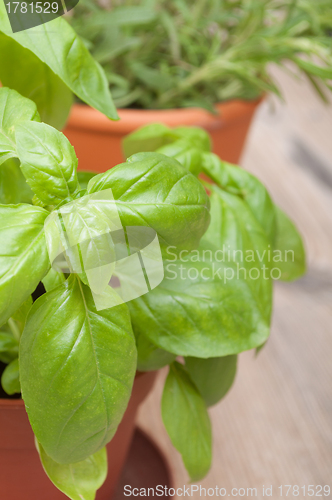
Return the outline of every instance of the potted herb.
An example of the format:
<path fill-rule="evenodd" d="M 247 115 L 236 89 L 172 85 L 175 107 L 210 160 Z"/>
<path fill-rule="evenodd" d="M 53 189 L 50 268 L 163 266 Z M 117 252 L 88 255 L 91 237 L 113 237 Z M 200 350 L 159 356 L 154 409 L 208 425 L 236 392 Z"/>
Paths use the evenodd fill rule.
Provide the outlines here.
<path fill-rule="evenodd" d="M 192 128 L 171 129 L 157 124 L 138 131 L 126 139 L 124 148 L 129 156 L 126 162 L 98 175 L 86 175 L 79 185 L 75 151 L 63 134 L 40 120 L 35 104 L 12 90 L 3 87 L 0 91 L 0 158 L 16 158 L 33 197 L 0 206 L 0 359 L 3 364 L 2 386 L 8 395 L 22 395 L 23 400 L 0 399 L 0 465 L 2 490 L 8 500 L 17 500 L 18 491 L 26 499 L 40 497 L 57 500 L 57 490 L 41 476 L 24 405 L 36 439 L 36 444 L 44 470 L 56 487 L 73 500 L 92 500 L 99 487 L 97 498 L 109 498 L 118 476 L 111 473 L 103 486 L 107 472 L 106 445 L 110 466 L 124 460 L 123 448 L 128 447 L 138 403 L 136 387 L 142 377 L 148 378 L 139 400 L 143 398 L 153 381 L 155 370 L 170 365 L 162 401 L 162 417 L 173 444 L 181 453 L 191 479 L 196 482 L 208 472 L 211 462 L 212 436 L 207 407 L 216 403 L 227 393 L 235 377 L 237 354 L 248 349 L 260 349 L 268 339 L 271 315 L 273 279 L 293 280 L 304 274 L 305 262 L 302 241 L 291 221 L 275 206 L 263 185 L 248 172 L 222 161 L 210 151 L 210 139 L 204 130 Z M 126 420 L 126 443 L 120 443 L 115 430 Z M 202 170 L 210 181 L 206 186 L 197 176 Z M 22 479 L 14 484 L 7 483 L 14 474 Z M 129 419 L 126 410 L 128 403 L 132 413 Z"/>
<path fill-rule="evenodd" d="M 152 122 L 161 122 L 173 127 L 181 125 L 199 125 L 209 131 L 213 140 L 214 151 L 223 159 L 234 163 L 238 161 L 253 114 L 263 95 L 270 93 L 280 94 L 277 83 L 269 73 L 268 64 L 277 64 L 307 77 L 324 101 L 331 87 L 332 67 L 331 47 L 332 9 L 330 0 L 295 1 L 263 0 L 198 0 L 194 6 L 191 0 L 126 0 L 102 3 L 82 0 L 73 12 L 70 22 L 94 56 L 105 70 L 116 106 L 120 108 L 120 125 L 110 122 L 94 111 L 80 104 L 75 105 L 65 132 L 78 151 L 79 156 L 83 158 L 82 167 L 87 170 L 97 157 L 97 168 L 122 162 L 121 141 L 124 136 L 139 127 Z M 112 160 L 108 159 L 109 147 L 113 152 Z"/>

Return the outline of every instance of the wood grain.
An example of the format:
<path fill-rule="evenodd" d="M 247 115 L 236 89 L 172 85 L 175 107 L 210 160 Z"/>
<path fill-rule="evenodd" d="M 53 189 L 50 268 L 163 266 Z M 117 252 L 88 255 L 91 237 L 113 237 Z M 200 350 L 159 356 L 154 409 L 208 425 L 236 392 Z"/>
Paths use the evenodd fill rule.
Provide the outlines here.
<path fill-rule="evenodd" d="M 307 276 L 293 284 L 277 283 L 275 289 L 273 323 L 271 337 L 267 345 L 257 358 L 252 351 L 240 354 L 239 369 L 234 387 L 224 400 L 211 410 L 214 436 L 214 459 L 211 473 L 200 483 L 204 488 L 225 487 L 229 492 L 233 488 L 257 488 L 257 498 L 263 498 L 262 487 L 273 486 L 273 498 L 280 498 L 278 485 L 332 485 L 332 190 L 324 175 L 332 179 L 332 108 L 322 105 L 306 82 L 295 82 L 286 73 L 273 69 L 285 96 L 286 104 L 267 101 L 259 109 L 249 137 L 242 165 L 261 179 L 270 191 L 274 199 L 295 221 L 304 236 L 309 266 Z M 170 461 L 177 486 L 187 484 L 188 478 L 179 455 L 172 447 L 163 427 L 160 415 L 160 398 L 165 373 L 163 371 L 153 392 L 140 409 L 139 425 L 155 439 Z M 296 497 L 287 498 L 305 498 L 302 493 Z M 192 498 L 200 498 L 198 493 Z"/>

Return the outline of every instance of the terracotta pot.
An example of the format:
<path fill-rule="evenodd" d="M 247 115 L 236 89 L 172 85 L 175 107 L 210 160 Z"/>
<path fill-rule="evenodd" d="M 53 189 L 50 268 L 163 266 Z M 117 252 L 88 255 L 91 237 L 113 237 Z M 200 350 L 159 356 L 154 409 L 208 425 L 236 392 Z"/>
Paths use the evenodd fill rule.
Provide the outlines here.
<path fill-rule="evenodd" d="M 23 400 L 0 399 L 0 480 L 1 500 L 68 500 L 68 497 L 63 494 L 50 482 L 42 468 L 34 443 L 34 438 L 25 409 Z M 103 486 L 98 490 L 96 500 L 111 500 L 113 494 L 128 452 L 134 432 L 137 409 L 152 388 L 157 372 L 138 373 L 135 379 L 132 395 L 123 419 L 112 441 L 107 445 L 109 469 L 108 476 Z"/>
<path fill-rule="evenodd" d="M 245 101 L 235 100 L 218 104 L 219 116 L 213 115 L 207 111 L 200 108 L 189 108 L 166 110 L 150 110 L 118 109 L 120 121 L 111 121 L 99 112 L 83 104 L 77 104 L 73 106 L 67 126 L 63 131 L 75 148 L 79 161 L 79 169 L 102 172 L 124 161 L 121 146 L 122 139 L 131 132 L 144 125 L 155 122 L 161 122 L 172 127 L 183 125 L 200 126 L 207 130 L 210 134 L 212 139 L 214 152 L 227 162 L 238 163 L 243 149 L 248 131 L 255 112 L 262 99 L 252 101 Z"/>

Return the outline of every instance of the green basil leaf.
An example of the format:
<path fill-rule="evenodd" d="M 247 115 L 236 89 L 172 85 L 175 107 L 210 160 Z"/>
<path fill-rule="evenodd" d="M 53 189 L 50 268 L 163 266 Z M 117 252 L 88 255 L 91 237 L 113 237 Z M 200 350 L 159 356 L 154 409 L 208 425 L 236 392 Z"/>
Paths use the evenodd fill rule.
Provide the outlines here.
<path fill-rule="evenodd" d="M 47 207 L 46 206 L 46 204 L 41 201 L 37 196 L 38 195 L 33 195 L 32 202 L 33 205 L 36 206 L 43 208 Z"/>
<path fill-rule="evenodd" d="M 34 433 L 49 457 L 61 464 L 68 464 L 84 460 L 102 448 L 111 440 L 122 418 L 130 397 L 136 369 L 136 349 L 127 306 L 122 305 L 97 312 L 89 288 L 82 284 L 78 278 L 71 275 L 68 281 L 40 297 L 34 304 L 30 312 L 20 343 L 20 363 L 22 394 Z"/>
<path fill-rule="evenodd" d="M 233 263 L 217 262 L 220 255 L 219 249 L 203 241 L 199 249 L 182 256 L 184 260 L 180 261 L 172 260 L 167 262 L 165 268 L 165 278 L 159 286 L 145 295 L 128 303 L 135 335 L 143 334 L 159 347 L 177 355 L 205 358 L 235 354 L 261 345 L 269 337 L 269 320 L 262 300 L 258 302 L 248 280 L 244 279 L 243 273 L 237 277 L 237 270 Z M 268 304 L 271 308 L 271 293 Z"/>
<path fill-rule="evenodd" d="M 229 193 L 237 196 L 244 200 L 251 211 L 264 230 L 271 244 L 274 242 L 276 227 L 276 220 L 275 207 L 266 189 L 258 179 L 248 172 L 240 167 L 221 161 L 219 157 L 212 153 L 207 153 L 202 155 L 202 166 L 204 172 L 225 191 Z"/>
<path fill-rule="evenodd" d="M 8 364 L 12 361 L 18 357 L 18 343 L 11 333 L 1 330 L 0 333 L 0 360 L 4 363 Z"/>
<path fill-rule="evenodd" d="M 59 129 L 63 128 L 67 120 L 73 99 L 72 92 L 63 82 L 49 67 L 30 51 L 5 34 L 0 33 L 0 51 L 1 55 L 0 74 L 0 80 L 4 86 L 8 87 L 17 91 L 23 96 L 28 98 L 35 102 L 42 121 L 47 123 Z"/>
<path fill-rule="evenodd" d="M 96 172 L 82 171 L 78 171 L 77 173 L 78 181 L 82 190 L 86 190 L 89 182 L 96 174 Z"/>
<path fill-rule="evenodd" d="M 47 210 L 29 205 L 22 204 L 18 205 L 0 205 L 0 217 L 1 221 L 0 234 L 0 325 L 6 322 L 36 288 L 41 279 L 45 276 L 50 266 L 44 232 L 44 222 L 48 214 Z"/>
<path fill-rule="evenodd" d="M 234 354 L 257 347 L 268 339 L 272 304 L 272 285 L 270 259 L 271 249 L 263 229 L 243 199 L 228 193 L 215 186 L 211 186 L 211 222 L 199 249 L 188 253 L 181 251 L 176 261 L 176 254 L 167 249 L 168 257 L 165 268 L 165 277 L 162 283 L 148 294 L 129 303 L 135 335 L 142 333 L 159 347 L 178 355 L 206 358 Z"/>
<path fill-rule="evenodd" d="M 51 459 L 46 453 L 42 446 L 38 442 L 37 446 L 41 461 L 44 469 L 49 478 L 57 488 L 72 500 L 94 500 L 96 492 L 103 484 L 107 475 L 107 455 L 106 448 L 103 448 L 94 454 L 82 461 L 71 464 L 60 464 Z"/>
<path fill-rule="evenodd" d="M 24 328 L 27 316 L 32 306 L 33 301 L 31 296 L 29 296 L 26 300 L 15 312 L 12 316 L 12 318 L 16 323 L 19 329 L 19 330 L 21 334 Z"/>
<path fill-rule="evenodd" d="M 33 102 L 27 99 L 14 90 L 6 88 L 1 88 L 0 91 L 0 164 L 12 157 L 17 157 L 15 139 L 15 128 L 21 123 L 34 120 L 39 120 L 39 117 L 36 106 Z"/>
<path fill-rule="evenodd" d="M 137 370 L 142 372 L 158 370 L 167 365 L 171 363 L 176 360 L 176 355 L 159 348 L 154 344 L 145 336 L 141 333 L 136 337 L 137 355 Z"/>
<path fill-rule="evenodd" d="M 31 188 L 41 201 L 47 205 L 58 205 L 62 200 L 74 196 L 79 190 L 79 186 L 76 173 L 78 161 L 73 147 L 68 140 L 63 134 L 47 124 L 41 123 L 31 123 L 28 125 L 22 124 L 16 128 L 16 139 L 18 156 L 21 162 L 21 168 L 26 179 Z"/>
<path fill-rule="evenodd" d="M 121 164 L 104 173 L 93 177 L 88 185 L 88 193 L 92 193 L 106 189 L 111 188 L 123 226 L 147 226 L 153 228 L 158 234 L 160 243 L 164 246 L 173 245 L 179 248 L 194 248 L 198 246 L 200 239 L 208 227 L 209 221 L 209 199 L 200 182 L 180 164 L 175 160 L 156 153 L 140 153 L 129 158 L 126 163 Z"/>
<path fill-rule="evenodd" d="M 210 185 L 211 194 L 210 198 L 211 206 L 211 223 L 203 238 L 222 250 L 225 263 L 236 264 L 236 277 L 245 278 L 263 318 L 269 325 L 272 311 L 272 282 L 278 270 L 273 268 L 273 248 L 262 225 L 257 219 L 248 203 L 236 194 L 231 194 L 214 185 Z"/>
<path fill-rule="evenodd" d="M 46 291 L 48 292 L 52 290 L 61 284 L 65 282 L 65 277 L 63 273 L 62 272 L 58 272 L 52 268 L 51 268 L 47 274 L 43 279 L 42 282 L 44 286 Z"/>
<path fill-rule="evenodd" d="M 201 153 L 210 151 L 212 146 L 209 134 L 203 129 L 196 127 L 177 127 L 172 129 L 163 124 L 156 123 L 147 125 L 130 134 L 124 138 L 122 145 L 124 153 L 127 158 L 136 153 L 148 151 L 161 153 L 167 156 L 174 157 L 182 151 L 197 149 Z M 171 147 L 174 143 L 174 149 Z M 195 154 L 199 154 L 197 150 Z"/>
<path fill-rule="evenodd" d="M 178 138 L 172 129 L 161 123 L 153 123 L 140 128 L 124 138 L 122 143 L 122 147 L 125 157 L 127 158 L 137 153 L 144 152 L 153 152 L 164 145 L 172 143 Z"/>
<path fill-rule="evenodd" d="M 277 221 L 276 241 L 274 247 L 274 266 L 280 270 L 280 279 L 286 281 L 292 281 L 301 277 L 306 271 L 306 260 L 303 242 L 295 226 L 282 210 L 276 207 Z"/>
<path fill-rule="evenodd" d="M 0 31 L 1 31 L 34 54 L 52 70 L 80 99 L 103 113 L 109 118 L 114 119 L 118 118 L 110 93 L 106 77 L 100 65 L 96 62 L 88 51 L 83 42 L 63 17 L 59 17 L 47 23 L 16 33 L 12 33 L 4 4 L 0 3 Z"/>
<path fill-rule="evenodd" d="M 186 141 L 191 144 L 191 146 L 198 149 L 202 152 L 210 152 L 212 148 L 212 142 L 210 136 L 207 131 L 201 128 L 192 126 L 190 127 L 184 126 L 180 126 L 172 129 L 173 133 L 177 135 L 178 138 Z"/>
<path fill-rule="evenodd" d="M 175 362 L 170 366 L 170 370 L 165 385 L 162 398 L 162 418 L 167 431 L 174 446 L 181 454 L 185 465 L 190 475 L 192 481 L 198 481 L 206 475 L 210 468 L 212 456 L 212 449 L 211 426 L 209 418 L 204 401 L 197 389 L 190 379 L 186 371 L 179 363 Z"/>
<path fill-rule="evenodd" d="M 202 151 L 192 146 L 187 140 L 183 139 L 179 139 L 171 144 L 166 145 L 158 149 L 158 153 L 174 158 L 182 164 L 186 168 L 196 176 L 201 172 L 202 166 Z"/>
<path fill-rule="evenodd" d="M 6 367 L 2 374 L 1 380 L 1 384 L 5 392 L 10 395 L 17 393 L 19 394 L 21 391 L 19 372 L 19 361 L 17 357 Z"/>
<path fill-rule="evenodd" d="M 207 406 L 211 406 L 216 404 L 224 397 L 231 387 L 235 379 L 237 363 L 237 358 L 236 354 L 231 356 L 219 357 L 215 357 L 207 359 L 188 357 L 185 360 L 185 366 L 192 380 L 195 384 L 203 398 Z"/>
<path fill-rule="evenodd" d="M 19 166 L 19 161 L 15 158 L 10 158 L 1 165 L 0 170 L 0 203 L 3 204 L 32 203 L 33 193 L 26 180 Z"/>
<path fill-rule="evenodd" d="M 73 272 L 76 272 L 84 283 L 89 285 L 94 294 L 102 295 L 110 280 L 114 271 L 116 255 L 115 245 L 110 233 L 111 230 L 123 229 L 110 192 L 106 192 L 77 199 L 60 208 L 60 228 L 52 222 L 52 213 L 50 218 L 51 222 L 47 221 L 46 236 L 51 254 L 58 249 L 59 239 L 59 230 L 64 233 L 68 242 L 79 242 L 76 249 L 66 251 L 66 258 Z M 112 294 L 111 289 L 108 290 Z"/>

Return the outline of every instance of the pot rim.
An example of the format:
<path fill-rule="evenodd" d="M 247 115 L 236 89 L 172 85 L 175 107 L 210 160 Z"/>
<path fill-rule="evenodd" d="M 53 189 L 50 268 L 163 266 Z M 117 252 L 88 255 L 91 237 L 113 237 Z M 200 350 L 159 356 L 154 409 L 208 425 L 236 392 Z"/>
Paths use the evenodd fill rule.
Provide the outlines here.
<path fill-rule="evenodd" d="M 256 99 L 248 101 L 237 99 L 217 103 L 216 107 L 219 113 L 215 115 L 202 108 L 193 107 L 185 108 L 163 109 L 159 110 L 153 109 L 137 109 L 121 108 L 117 110 L 121 120 L 117 121 L 110 120 L 100 112 L 84 104 L 76 103 L 72 106 L 67 126 L 72 129 L 86 130 L 121 135 L 126 134 L 144 125 L 155 122 L 162 122 L 171 127 L 182 125 L 195 125 L 209 127 L 225 122 L 235 122 L 245 116 L 252 113 L 257 106 L 263 101 L 264 95 Z"/>
<path fill-rule="evenodd" d="M 10 399 L 0 398 L 0 410 L 3 409 L 19 409 L 21 410 L 25 405 L 23 399 Z"/>

